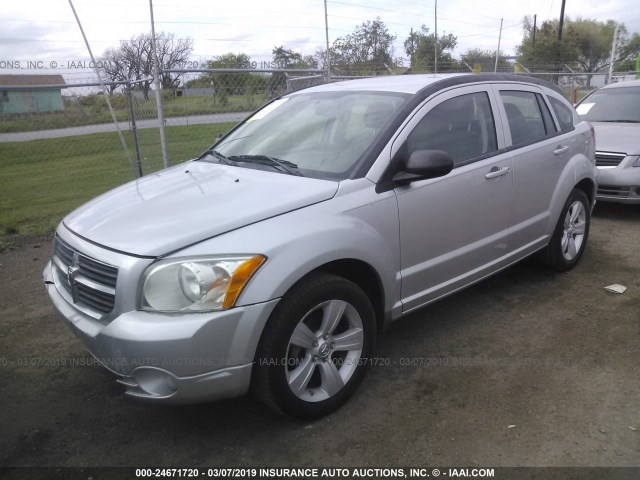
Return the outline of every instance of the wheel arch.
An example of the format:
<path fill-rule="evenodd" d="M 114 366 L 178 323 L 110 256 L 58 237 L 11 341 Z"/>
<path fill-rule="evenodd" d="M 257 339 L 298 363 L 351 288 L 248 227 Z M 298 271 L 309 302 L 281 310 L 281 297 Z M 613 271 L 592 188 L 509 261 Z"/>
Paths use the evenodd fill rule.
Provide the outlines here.
<path fill-rule="evenodd" d="M 594 205 L 596 192 L 595 174 L 593 164 L 591 164 L 585 155 L 575 155 L 563 170 L 557 183 L 556 188 L 550 200 L 550 209 L 551 213 L 547 227 L 548 234 L 552 235 L 561 214 L 562 209 L 566 200 L 573 190 L 577 189 L 581 191 L 586 195 L 591 207 Z"/>
<path fill-rule="evenodd" d="M 329 262 L 319 266 L 309 273 L 320 272 L 330 273 L 348 280 L 355 284 L 362 289 L 369 299 L 376 314 L 376 324 L 379 332 L 385 324 L 384 305 L 384 286 L 376 270 L 369 264 L 361 260 L 346 258 Z"/>
<path fill-rule="evenodd" d="M 596 191 L 594 181 L 588 178 L 584 178 L 576 184 L 574 188 L 578 189 L 584 192 L 587 197 L 589 201 L 591 206 L 593 206 L 595 201 L 595 197 Z"/>

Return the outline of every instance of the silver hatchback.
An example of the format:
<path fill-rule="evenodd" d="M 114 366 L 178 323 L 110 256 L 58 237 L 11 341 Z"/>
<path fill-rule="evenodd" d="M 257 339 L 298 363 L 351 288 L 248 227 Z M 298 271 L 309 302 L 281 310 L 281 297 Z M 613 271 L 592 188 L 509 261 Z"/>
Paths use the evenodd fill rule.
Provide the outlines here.
<path fill-rule="evenodd" d="M 128 395 L 144 400 L 169 403 L 198 402 L 238 396 L 252 390 L 258 397 L 281 412 L 298 417 L 318 417 L 338 407 L 353 394 L 373 359 L 376 337 L 386 323 L 481 280 L 534 253 L 556 270 L 568 270 L 578 262 L 586 246 L 596 189 L 594 133 L 553 85 L 530 78 L 510 75 L 412 76 L 374 78 L 334 83 L 290 93 L 265 105 L 196 159 L 130 183 L 93 200 L 67 216 L 57 228 L 52 258 L 43 274 L 50 298 L 64 321 L 101 363 L 118 375 Z"/>

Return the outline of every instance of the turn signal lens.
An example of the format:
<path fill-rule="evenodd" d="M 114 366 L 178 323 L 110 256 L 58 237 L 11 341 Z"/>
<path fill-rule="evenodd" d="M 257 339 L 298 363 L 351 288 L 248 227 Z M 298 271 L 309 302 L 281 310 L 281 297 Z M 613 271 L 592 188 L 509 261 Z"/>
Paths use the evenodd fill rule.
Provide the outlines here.
<path fill-rule="evenodd" d="M 229 308 L 234 305 L 243 288 L 253 274 L 260 266 L 266 258 L 260 255 L 256 255 L 242 263 L 234 272 L 229 283 L 223 304 L 223 308 Z"/>

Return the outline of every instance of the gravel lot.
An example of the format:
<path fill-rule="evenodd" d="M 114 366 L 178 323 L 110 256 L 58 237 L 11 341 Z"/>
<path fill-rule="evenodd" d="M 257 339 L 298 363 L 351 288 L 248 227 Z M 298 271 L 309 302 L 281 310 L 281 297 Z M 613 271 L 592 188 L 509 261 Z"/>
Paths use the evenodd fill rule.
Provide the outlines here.
<path fill-rule="evenodd" d="M 339 411 L 316 422 L 300 422 L 277 416 L 250 397 L 197 406 L 165 407 L 140 403 L 124 397 L 112 374 L 93 363 L 81 344 L 56 317 L 41 283 L 41 273 L 50 251 L 50 238 L 14 239 L 15 246 L 0 253 L 0 466 L 304 466 L 337 467 L 362 466 L 640 466 L 640 207 L 600 204 L 596 209 L 587 251 L 578 267 L 567 274 L 553 274 L 529 260 L 471 288 L 424 309 L 390 326 L 379 338 L 377 353 L 381 364 L 373 367 L 356 395 Z M 616 282 L 629 287 L 622 296 L 606 292 L 603 287 Z"/>

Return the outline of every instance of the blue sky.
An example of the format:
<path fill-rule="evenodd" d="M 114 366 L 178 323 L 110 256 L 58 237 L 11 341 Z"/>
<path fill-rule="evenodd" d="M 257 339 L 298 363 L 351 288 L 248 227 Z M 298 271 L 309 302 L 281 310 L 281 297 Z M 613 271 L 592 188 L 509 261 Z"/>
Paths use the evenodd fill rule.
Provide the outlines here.
<path fill-rule="evenodd" d="M 325 45 L 324 0 L 273 0 L 269 2 L 252 0 L 154 0 L 154 11 L 157 31 L 173 32 L 177 37 L 190 36 L 194 42 L 194 60 L 203 60 L 229 52 L 245 52 L 258 62 L 270 60 L 272 47 L 280 45 L 309 55 Z M 9 69 L 18 60 L 23 68 L 27 61 L 39 61 L 44 67 L 54 61 L 58 64 L 58 72 L 71 79 L 86 76 L 89 70 L 78 68 L 63 70 L 62 66 L 68 61 L 81 60 L 87 61 L 89 57 L 67 0 L 26 0 L 15 2 L 4 2 L 0 19 L 0 74 L 32 72 L 13 72 Z M 497 49 L 501 17 L 503 21 L 501 49 L 508 54 L 513 54 L 522 37 L 522 20 L 525 15 L 537 14 L 539 25 L 545 20 L 559 17 L 562 0 L 438 0 L 438 33 L 452 33 L 458 37 L 458 54 L 470 48 Z M 380 17 L 397 37 L 395 52 L 396 57 L 405 56 L 402 44 L 412 28 L 417 29 L 423 24 L 433 31 L 435 14 L 435 0 L 336 0 L 327 2 L 330 42 L 353 31 L 362 22 Z M 107 48 L 117 46 L 119 41 L 150 29 L 149 0 L 73 0 L 96 57 Z M 640 11 L 636 0 L 567 0 L 565 14 L 572 18 L 580 17 L 601 20 L 611 19 L 625 23 L 629 32 L 640 32 Z"/>

